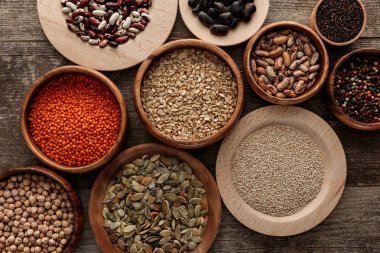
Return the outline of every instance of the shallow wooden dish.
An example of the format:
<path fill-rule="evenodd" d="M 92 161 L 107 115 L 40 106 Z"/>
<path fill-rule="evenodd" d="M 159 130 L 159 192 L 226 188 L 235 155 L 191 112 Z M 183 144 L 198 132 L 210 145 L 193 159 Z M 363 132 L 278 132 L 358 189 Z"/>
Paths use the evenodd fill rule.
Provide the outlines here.
<path fill-rule="evenodd" d="M 309 99 L 315 95 L 322 87 L 326 79 L 328 74 L 329 64 L 329 58 L 328 53 L 324 44 L 322 40 L 318 36 L 315 32 L 308 27 L 299 23 L 294 22 L 290 21 L 282 21 L 280 22 L 272 23 L 262 28 L 251 38 L 246 47 L 244 54 L 244 61 L 243 59 L 244 70 L 251 88 L 255 93 L 263 99 L 271 103 L 281 105 L 292 105 L 300 103 L 305 101 Z M 259 87 L 254 77 L 250 67 L 251 53 L 252 49 L 262 36 L 268 33 L 275 31 L 281 30 L 284 29 L 291 29 L 299 32 L 303 34 L 308 36 L 316 47 L 321 56 L 319 61 L 321 66 L 315 82 L 313 86 L 308 90 L 307 90 L 300 96 L 293 98 L 279 98 L 268 94 L 263 90 Z"/>
<path fill-rule="evenodd" d="M 248 40 L 253 34 L 259 30 L 264 23 L 268 13 L 269 7 L 269 0 L 265 0 L 255 1 L 257 9 L 249 22 L 242 22 L 234 29 L 229 30 L 228 34 L 224 36 L 218 36 L 211 34 L 209 28 L 202 24 L 199 20 L 197 16 L 192 13 L 192 9 L 188 4 L 188 0 L 179 0 L 179 6 L 181 15 L 184 22 L 187 27 L 192 33 L 196 37 L 207 42 L 220 46 L 231 46 L 239 44 Z"/>
<path fill-rule="evenodd" d="M 166 0 L 153 1 L 152 7 L 149 10 L 152 19 L 146 29 L 135 38 L 130 40 L 126 43 L 115 48 L 107 47 L 101 48 L 82 41 L 76 34 L 68 30 L 65 20 L 66 16 L 62 11 L 61 1 L 55 1 L 37 0 L 37 8 L 40 22 L 43 30 L 48 39 L 55 48 L 64 56 L 76 64 L 99 70 L 108 71 L 114 71 L 129 68 L 142 62 L 154 50 L 163 44 L 169 36 L 176 20 L 178 5 L 178 1 Z"/>
<path fill-rule="evenodd" d="M 74 209 L 74 229 L 71 238 L 64 249 L 63 249 L 62 253 L 69 253 L 74 252 L 76 247 L 79 242 L 83 228 L 84 221 L 83 214 L 83 207 L 80 199 L 77 193 L 70 183 L 62 177 L 54 172 L 45 168 L 37 166 L 29 166 L 25 167 L 7 168 L 0 169 L 0 181 L 1 181 L 13 175 L 19 174 L 30 173 L 41 174 L 47 177 L 52 179 L 60 184 L 67 192 Z"/>
<path fill-rule="evenodd" d="M 138 71 L 134 83 L 134 103 L 136 111 L 141 121 L 150 134 L 151 134 L 156 138 L 166 144 L 177 148 L 192 149 L 204 147 L 212 144 L 222 139 L 227 134 L 230 129 L 240 117 L 244 100 L 244 85 L 240 71 L 237 65 L 231 57 L 227 53 L 217 46 L 199 40 L 191 39 L 184 39 L 168 43 L 156 50 L 143 62 Z M 238 93 L 237 105 L 234 112 L 226 125 L 215 134 L 204 139 L 191 141 L 176 140 L 165 135 L 158 131 L 158 130 L 149 120 L 144 110 L 141 99 L 141 90 L 143 83 L 144 77 L 153 63 L 162 56 L 174 50 L 182 48 L 195 48 L 208 51 L 216 55 L 228 65 L 235 77 Z"/>
<path fill-rule="evenodd" d="M 44 74 L 37 79 L 36 79 L 27 92 L 21 107 L 20 122 L 21 131 L 28 147 L 35 156 L 44 163 L 53 168 L 63 172 L 76 174 L 85 173 L 100 168 L 111 160 L 118 152 L 123 144 L 126 135 L 127 125 L 127 105 L 120 91 L 114 83 L 109 78 L 97 71 L 79 66 L 64 66 L 52 70 Z M 99 160 L 91 164 L 80 167 L 72 167 L 59 164 L 46 156 L 36 144 L 33 139 L 30 133 L 28 115 L 29 115 L 30 107 L 33 102 L 34 98 L 38 93 L 42 87 L 50 81 L 64 74 L 85 74 L 96 78 L 104 83 L 114 95 L 119 104 L 121 112 L 121 126 L 119 135 L 115 143 L 106 155 Z"/>
<path fill-rule="evenodd" d="M 380 49 L 374 48 L 364 48 L 358 49 L 353 51 L 341 57 L 335 64 L 332 70 L 329 75 L 327 85 L 327 90 L 329 101 L 329 107 L 331 111 L 332 111 L 336 118 L 346 125 L 352 128 L 365 131 L 369 131 L 380 130 L 380 122 L 376 123 L 365 123 L 357 121 L 353 119 L 343 112 L 343 109 L 336 103 L 334 91 L 334 87 L 335 77 L 338 71 L 342 65 L 346 63 L 346 61 L 356 56 L 361 55 L 376 55 L 380 57 Z"/>
<path fill-rule="evenodd" d="M 208 203 L 209 213 L 207 217 L 207 222 L 202 243 L 191 253 L 204 253 L 208 251 L 216 237 L 221 221 L 221 201 L 218 188 L 213 177 L 205 166 L 198 159 L 186 152 L 163 145 L 159 144 L 149 143 L 135 146 L 124 151 L 120 154 L 100 173 L 95 182 L 91 192 L 89 207 L 89 216 L 91 228 L 98 244 L 103 252 L 124 253 L 119 248 L 112 243 L 106 231 L 103 226 L 104 222 L 102 213 L 103 209 L 103 202 L 109 183 L 120 170 L 121 166 L 129 163 L 136 159 L 146 155 L 162 154 L 171 157 L 175 157 L 191 166 L 194 173 L 204 185 L 206 192 L 206 198 Z"/>
<path fill-rule="evenodd" d="M 320 5 L 324 0 L 319 0 L 319 1 L 314 8 L 310 18 L 310 27 L 327 43 L 332 46 L 338 47 L 342 46 L 346 46 L 351 44 L 355 42 L 363 33 L 365 29 L 367 21 L 367 13 L 365 8 L 361 0 L 356 0 L 362 8 L 364 16 L 363 26 L 361 30 L 357 36 L 351 40 L 346 42 L 340 42 L 342 43 L 332 41 L 326 38 L 319 30 L 316 21 L 316 17 L 317 11 Z"/>
<path fill-rule="evenodd" d="M 263 234 L 274 236 L 287 236 L 302 233 L 314 227 L 324 220 L 332 211 L 338 202 L 344 189 L 346 177 L 346 160 L 344 151 L 339 139 L 330 126 L 322 119 L 313 113 L 301 108 L 295 107 L 269 106 L 253 111 L 241 119 L 229 136 L 226 137 L 219 151 L 216 166 L 216 176 L 218 185 L 223 201 L 231 213 L 243 224 L 249 228 Z M 314 200 L 298 213 L 290 216 L 282 217 L 275 217 L 267 215 L 255 210 L 241 198 L 234 185 L 232 175 L 232 166 L 236 152 L 242 141 L 254 131 L 266 126 L 275 124 L 280 124 L 294 127 L 304 132 L 310 136 L 321 151 L 322 155 L 322 159 L 325 164 L 326 168 L 324 181 L 320 192 Z"/>

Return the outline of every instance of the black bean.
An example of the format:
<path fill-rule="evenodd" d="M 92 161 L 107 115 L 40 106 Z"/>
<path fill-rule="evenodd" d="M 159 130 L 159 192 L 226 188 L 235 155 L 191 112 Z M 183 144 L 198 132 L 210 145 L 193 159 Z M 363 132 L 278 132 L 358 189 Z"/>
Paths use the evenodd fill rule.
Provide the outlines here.
<path fill-rule="evenodd" d="M 205 12 L 201 11 L 198 16 L 199 19 L 204 25 L 209 26 L 213 26 L 211 25 L 215 24 L 215 20 L 213 19 L 209 16 Z"/>
<path fill-rule="evenodd" d="M 218 18 L 219 14 L 214 8 L 209 8 L 208 12 L 207 13 L 211 18 L 216 19 Z"/>
<path fill-rule="evenodd" d="M 232 12 L 225 12 L 227 13 L 223 13 L 219 15 L 218 19 L 218 23 L 225 25 L 230 26 L 230 25 L 232 22 L 234 18 L 231 13 Z"/>
<path fill-rule="evenodd" d="M 200 0 L 189 0 L 188 3 L 188 5 L 192 8 L 194 8 L 198 5 L 199 1 Z"/>
<path fill-rule="evenodd" d="M 109 44 L 110 46 L 115 48 L 116 47 L 119 45 L 118 43 L 114 41 L 110 41 Z"/>
<path fill-rule="evenodd" d="M 241 3 L 240 5 L 239 1 L 236 1 L 232 3 L 231 8 L 231 12 L 234 17 L 239 18 L 240 18 L 240 19 L 244 17 L 243 9 Z"/>
<path fill-rule="evenodd" d="M 200 11 L 200 5 L 199 4 L 192 10 L 193 14 L 198 15 Z"/>
<path fill-rule="evenodd" d="M 223 13 L 225 11 L 225 7 L 223 3 L 219 2 L 214 2 L 213 7 L 214 5 L 215 10 L 219 12 L 219 13 Z"/>
<path fill-rule="evenodd" d="M 243 20 L 245 21 L 249 21 L 251 19 L 252 15 L 252 14 L 256 12 L 256 6 L 252 3 L 247 3 L 244 7 L 243 11 L 244 15 L 244 16 Z"/>
<path fill-rule="evenodd" d="M 236 28 L 239 23 L 240 23 L 240 19 L 234 18 L 232 22 L 231 22 L 229 26 L 231 27 L 229 28 Z"/>
<path fill-rule="evenodd" d="M 210 29 L 211 33 L 215 35 L 222 36 L 228 33 L 229 27 L 225 25 L 217 24 L 213 24 L 215 25 L 212 25 Z"/>

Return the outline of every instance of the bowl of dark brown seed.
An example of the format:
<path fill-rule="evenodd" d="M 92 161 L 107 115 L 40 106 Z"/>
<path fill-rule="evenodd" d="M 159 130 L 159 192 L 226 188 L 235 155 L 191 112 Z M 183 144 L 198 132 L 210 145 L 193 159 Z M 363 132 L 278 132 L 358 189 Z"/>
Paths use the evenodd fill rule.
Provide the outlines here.
<path fill-rule="evenodd" d="M 263 99 L 271 103 L 282 105 L 294 105 L 306 101 L 315 95 L 322 87 L 328 75 L 329 61 L 329 56 L 323 42 L 315 32 L 308 27 L 298 23 L 289 21 L 283 21 L 268 25 L 259 30 L 249 41 L 245 50 L 243 63 L 246 76 L 253 91 Z"/>
<path fill-rule="evenodd" d="M 327 43 L 333 46 L 346 46 L 355 42 L 362 34 L 364 32 L 367 20 L 367 16 L 365 8 L 361 0 L 320 0 L 317 4 L 312 13 L 310 20 L 310 27 Z"/>
<path fill-rule="evenodd" d="M 138 116 L 150 134 L 166 144 L 178 148 L 194 149 L 210 145 L 220 140 L 224 137 L 239 118 L 242 110 L 244 94 L 244 87 L 242 77 L 237 65 L 227 53 L 218 47 L 209 43 L 192 39 L 179 40 L 166 44 L 157 50 L 143 62 L 136 76 L 134 84 L 134 103 Z"/>
<path fill-rule="evenodd" d="M 183 151 L 159 144 L 150 143 L 136 146 L 124 151 L 116 158 L 100 173 L 93 187 L 90 198 L 89 211 L 90 224 L 96 240 L 103 252 L 123 253 L 152 252 L 162 253 L 167 252 L 182 252 L 203 253 L 208 251 L 216 237 L 221 220 L 221 200 L 215 180 L 206 167 L 197 159 L 188 153 Z"/>
<path fill-rule="evenodd" d="M 65 179 L 54 172 L 42 167 L 34 166 L 27 167 L 5 168 L 0 170 L 0 232 L 2 236 L 0 238 L 0 252 L 32 252 L 36 253 L 49 252 L 54 252 L 69 253 L 73 252 L 79 242 L 83 227 L 83 207 L 77 193 L 71 185 Z"/>

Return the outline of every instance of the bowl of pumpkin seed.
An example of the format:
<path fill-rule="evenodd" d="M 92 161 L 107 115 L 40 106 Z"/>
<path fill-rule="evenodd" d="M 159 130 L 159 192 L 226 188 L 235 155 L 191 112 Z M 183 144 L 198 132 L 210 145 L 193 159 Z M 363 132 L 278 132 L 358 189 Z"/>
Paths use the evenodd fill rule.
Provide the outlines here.
<path fill-rule="evenodd" d="M 182 253 L 186 252 L 199 253 L 207 252 L 215 239 L 220 225 L 221 217 L 221 200 L 218 188 L 212 175 L 202 162 L 187 152 L 159 144 L 150 143 L 135 146 L 126 150 L 120 154 L 100 173 L 95 182 L 90 196 L 89 211 L 90 224 L 96 240 L 103 252 L 156 253 Z"/>

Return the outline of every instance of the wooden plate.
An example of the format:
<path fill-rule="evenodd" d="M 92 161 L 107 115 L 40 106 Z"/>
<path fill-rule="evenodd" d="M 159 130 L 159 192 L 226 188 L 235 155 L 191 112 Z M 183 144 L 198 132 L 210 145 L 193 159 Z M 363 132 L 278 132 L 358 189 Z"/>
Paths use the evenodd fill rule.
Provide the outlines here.
<path fill-rule="evenodd" d="M 216 36 L 210 33 L 209 28 L 202 24 L 199 20 L 197 16 L 192 13 L 192 9 L 188 4 L 188 0 L 179 0 L 179 6 L 181 15 L 184 22 L 189 30 L 198 38 L 213 44 L 220 46 L 231 46 L 239 44 L 246 41 L 254 34 L 258 31 L 263 24 L 267 16 L 269 8 L 269 0 L 256 0 L 255 3 L 257 9 L 249 22 L 242 22 L 234 29 L 229 30 L 228 34 L 224 36 Z"/>
<path fill-rule="evenodd" d="M 146 29 L 128 42 L 115 48 L 108 47 L 100 48 L 97 46 L 92 46 L 88 43 L 84 42 L 66 27 L 66 16 L 62 11 L 61 0 L 37 0 L 37 5 L 40 22 L 44 32 L 48 39 L 61 54 L 70 60 L 80 65 L 99 70 L 108 71 L 114 71 L 129 68 L 143 61 L 155 49 L 162 45 L 166 40 L 170 34 L 175 22 L 178 6 L 178 0 L 155 0 L 149 10 L 152 18 Z"/>
<path fill-rule="evenodd" d="M 322 222 L 332 211 L 338 202 L 344 189 L 346 176 L 346 160 L 343 148 L 338 137 L 330 126 L 321 118 L 315 114 L 304 109 L 296 107 L 270 106 L 253 111 L 240 120 L 229 136 L 225 139 L 220 149 L 217 160 L 216 171 L 216 176 L 218 185 L 223 201 L 231 213 L 243 224 L 251 229 L 264 234 L 274 236 L 287 236 L 301 233 L 310 229 Z M 235 188 L 232 177 L 232 164 L 237 150 L 243 140 L 254 131 L 266 126 L 274 124 L 279 124 L 292 126 L 308 134 L 314 141 L 320 150 L 322 155 L 322 159 L 325 165 L 325 178 L 320 192 L 315 199 L 299 212 L 290 216 L 282 217 L 275 217 L 267 215 L 255 210 L 242 199 Z"/>
<path fill-rule="evenodd" d="M 195 157 L 184 151 L 159 144 L 150 143 L 136 146 L 126 150 L 119 155 L 100 173 L 95 182 L 90 196 L 89 213 L 90 224 L 96 240 L 103 252 L 124 253 L 120 249 L 113 244 L 103 226 L 104 222 L 102 213 L 103 209 L 103 202 L 109 183 L 121 168 L 121 166 L 129 163 L 138 158 L 140 158 L 144 155 L 149 155 L 160 154 L 178 158 L 180 161 L 185 162 L 193 168 L 193 172 L 204 185 L 206 192 L 206 197 L 208 205 L 208 209 L 207 224 L 205 228 L 203 240 L 192 253 L 204 253 L 208 251 L 216 237 L 221 221 L 221 201 L 218 188 L 213 177 L 205 166 Z"/>
<path fill-rule="evenodd" d="M 77 193 L 70 183 L 62 177 L 54 172 L 42 167 L 36 166 L 29 166 L 27 167 L 5 168 L 0 169 L 0 181 L 1 181 L 13 175 L 26 173 L 30 173 L 41 174 L 47 177 L 52 179 L 61 185 L 67 192 L 71 202 L 74 208 L 74 228 L 73 233 L 65 248 L 63 249 L 62 253 L 69 253 L 74 252 L 76 247 L 79 242 L 81 234 L 83 230 L 83 225 L 84 221 L 83 216 L 83 207 L 80 199 Z"/>

